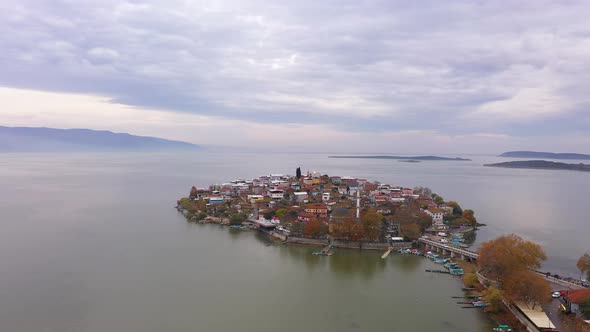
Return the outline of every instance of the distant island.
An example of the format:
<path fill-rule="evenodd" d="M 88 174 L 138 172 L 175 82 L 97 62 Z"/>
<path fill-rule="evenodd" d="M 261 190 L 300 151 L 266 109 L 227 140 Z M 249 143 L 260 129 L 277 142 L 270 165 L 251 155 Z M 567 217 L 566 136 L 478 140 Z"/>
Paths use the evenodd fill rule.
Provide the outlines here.
<path fill-rule="evenodd" d="M 527 161 L 517 161 L 505 162 L 490 164 L 484 164 L 484 166 L 494 167 L 513 168 L 536 169 L 568 170 L 583 171 L 590 172 L 590 164 L 570 164 L 566 163 L 549 161 L 541 160 L 529 160 Z"/>
<path fill-rule="evenodd" d="M 555 159 L 563 159 L 586 160 L 590 160 L 590 155 L 586 154 L 570 153 L 557 153 L 547 152 L 525 151 L 511 151 L 500 154 L 499 157 L 524 158 L 532 158 Z"/>
<path fill-rule="evenodd" d="M 382 159 L 405 160 L 413 160 L 410 162 L 425 161 L 471 161 L 471 159 L 456 158 L 452 158 L 436 156 L 410 156 L 412 157 L 398 156 L 377 155 L 375 156 L 328 156 L 328 158 L 344 158 L 367 159 Z"/>
<path fill-rule="evenodd" d="M 411 159 L 405 160 L 407 159 L 403 159 L 402 160 L 398 160 L 399 162 L 414 163 L 418 163 L 422 161 L 419 160 L 415 160 Z"/>
<path fill-rule="evenodd" d="M 137 136 L 124 133 L 114 133 L 110 131 L 99 131 L 87 129 L 60 129 L 36 127 L 8 127 L 0 126 L 0 152 L 48 152 L 71 151 L 155 151 L 182 150 L 198 150 L 201 146 L 181 141 L 176 141 L 153 137 Z"/>

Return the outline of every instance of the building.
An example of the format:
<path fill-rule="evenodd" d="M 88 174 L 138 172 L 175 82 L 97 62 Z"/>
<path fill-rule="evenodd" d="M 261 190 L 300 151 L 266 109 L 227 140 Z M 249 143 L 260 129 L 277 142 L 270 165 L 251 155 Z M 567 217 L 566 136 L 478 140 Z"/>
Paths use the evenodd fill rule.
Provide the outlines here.
<path fill-rule="evenodd" d="M 306 192 L 294 192 L 293 194 L 295 198 L 295 202 L 296 201 L 299 203 L 301 203 L 308 199 L 308 193 Z"/>
<path fill-rule="evenodd" d="M 443 225 L 443 219 L 445 211 L 441 209 L 437 208 L 433 208 L 425 211 L 425 213 L 431 216 L 432 220 L 434 225 Z"/>
<path fill-rule="evenodd" d="M 274 200 L 280 200 L 284 199 L 284 190 L 280 189 L 273 189 L 269 190 L 269 196 Z"/>
<path fill-rule="evenodd" d="M 308 213 L 312 214 L 319 218 L 327 218 L 328 214 L 328 207 L 324 204 L 309 204 L 305 206 L 305 212 Z"/>

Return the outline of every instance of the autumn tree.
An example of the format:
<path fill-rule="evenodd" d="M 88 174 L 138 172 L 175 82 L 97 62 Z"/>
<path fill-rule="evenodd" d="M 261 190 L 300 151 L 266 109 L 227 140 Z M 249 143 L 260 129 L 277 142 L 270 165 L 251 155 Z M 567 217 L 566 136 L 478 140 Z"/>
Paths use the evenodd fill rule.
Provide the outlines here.
<path fill-rule="evenodd" d="M 511 274 L 517 271 L 529 269 L 537 269 L 541 267 L 541 262 L 548 258 L 542 248 L 537 244 L 523 239 L 515 234 L 511 234 L 494 239 L 483 243 L 479 251 L 478 264 L 482 272 L 488 277 L 496 280 L 501 283 Z"/>
<path fill-rule="evenodd" d="M 476 275 L 472 273 L 466 273 L 463 277 L 463 283 L 464 283 L 466 287 L 473 287 L 479 284 L 479 281 Z"/>
<path fill-rule="evenodd" d="M 492 312 L 497 312 L 501 310 L 502 306 L 502 294 L 500 290 L 494 286 L 492 285 L 487 288 L 483 293 L 483 300 L 491 304 L 489 306 L 487 311 Z"/>
<path fill-rule="evenodd" d="M 580 257 L 576 265 L 580 272 L 586 276 L 586 279 L 590 279 L 590 253 L 586 253 Z"/>
<path fill-rule="evenodd" d="M 524 269 L 520 269 L 510 274 L 505 280 L 502 286 L 505 296 L 513 301 L 521 301 L 530 306 L 532 305 L 531 309 L 534 309 L 536 305 L 541 305 L 550 301 L 549 295 L 551 291 L 551 287 L 545 278 L 532 271 Z"/>
<path fill-rule="evenodd" d="M 402 224 L 401 227 L 401 233 L 406 237 L 412 240 L 418 239 L 419 238 L 421 234 L 420 230 L 420 226 L 416 224 Z"/>
<path fill-rule="evenodd" d="M 313 219 L 305 223 L 303 231 L 306 237 L 317 238 L 325 236 L 327 232 L 327 226 L 322 222 L 316 219 Z"/>
<path fill-rule="evenodd" d="M 383 215 L 379 214 L 372 210 L 371 210 L 361 216 L 363 232 L 368 240 L 372 241 L 376 241 L 380 239 L 382 229 Z"/>

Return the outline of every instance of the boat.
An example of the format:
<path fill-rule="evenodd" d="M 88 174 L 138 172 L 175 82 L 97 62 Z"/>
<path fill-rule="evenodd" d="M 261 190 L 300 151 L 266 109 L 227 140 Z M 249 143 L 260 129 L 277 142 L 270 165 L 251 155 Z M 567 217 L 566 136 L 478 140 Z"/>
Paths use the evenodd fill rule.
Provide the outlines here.
<path fill-rule="evenodd" d="M 326 256 L 330 256 L 334 253 L 330 252 L 325 252 L 321 251 L 323 252 L 314 252 L 311 254 L 315 255 Z"/>
<path fill-rule="evenodd" d="M 474 307 L 485 307 L 490 305 L 490 303 L 483 301 L 476 301 L 472 302 L 472 304 Z"/>
<path fill-rule="evenodd" d="M 511 332 L 512 330 L 509 325 L 505 324 L 500 324 L 499 326 L 492 329 L 493 331 L 500 332 Z"/>

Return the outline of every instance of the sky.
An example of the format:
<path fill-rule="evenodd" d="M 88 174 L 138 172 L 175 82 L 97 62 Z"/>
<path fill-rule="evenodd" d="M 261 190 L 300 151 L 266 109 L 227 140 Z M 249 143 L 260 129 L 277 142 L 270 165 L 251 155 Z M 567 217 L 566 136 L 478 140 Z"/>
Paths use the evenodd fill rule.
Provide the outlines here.
<path fill-rule="evenodd" d="M 135 1 L 89 0 L 4 0 L 0 4 L 0 102 L 0 125 L 98 129 L 175 139 L 206 145 L 318 151 L 344 151 L 406 153 L 492 153 L 524 149 L 590 153 L 590 23 L 590 1 L 433 1 L 300 0 L 296 1 L 182 0 Z"/>

